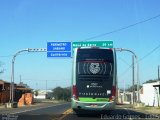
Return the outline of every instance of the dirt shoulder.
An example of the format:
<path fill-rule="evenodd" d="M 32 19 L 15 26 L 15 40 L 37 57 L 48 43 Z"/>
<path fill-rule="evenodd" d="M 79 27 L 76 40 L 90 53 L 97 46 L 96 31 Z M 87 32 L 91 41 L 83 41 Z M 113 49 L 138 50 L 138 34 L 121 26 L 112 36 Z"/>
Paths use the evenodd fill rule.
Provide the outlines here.
<path fill-rule="evenodd" d="M 140 112 L 150 114 L 160 115 L 160 107 L 151 107 L 146 106 L 142 107 L 132 108 L 132 109 L 137 111 Z"/>
<path fill-rule="evenodd" d="M 143 106 L 139 106 L 139 107 L 131 105 L 127 104 L 129 105 L 125 104 L 122 104 L 124 105 L 117 105 L 118 108 L 122 107 L 123 108 L 127 108 L 127 109 L 139 112 L 147 114 L 160 115 L 160 107 L 155 107 Z"/>

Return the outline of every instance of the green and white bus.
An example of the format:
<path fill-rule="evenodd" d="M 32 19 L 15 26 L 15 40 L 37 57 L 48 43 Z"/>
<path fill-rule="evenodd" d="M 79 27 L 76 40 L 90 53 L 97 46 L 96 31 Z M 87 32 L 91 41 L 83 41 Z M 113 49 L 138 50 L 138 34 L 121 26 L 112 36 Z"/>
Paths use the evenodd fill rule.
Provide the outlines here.
<path fill-rule="evenodd" d="M 73 110 L 77 113 L 87 110 L 88 111 L 98 111 L 111 110 L 115 108 L 116 100 L 116 91 L 117 77 L 117 73 L 116 54 L 115 49 L 110 48 L 92 47 L 78 47 L 80 48 L 75 48 L 74 53 L 73 69 L 72 74 L 72 87 L 73 87 L 72 91 L 71 106 Z"/>

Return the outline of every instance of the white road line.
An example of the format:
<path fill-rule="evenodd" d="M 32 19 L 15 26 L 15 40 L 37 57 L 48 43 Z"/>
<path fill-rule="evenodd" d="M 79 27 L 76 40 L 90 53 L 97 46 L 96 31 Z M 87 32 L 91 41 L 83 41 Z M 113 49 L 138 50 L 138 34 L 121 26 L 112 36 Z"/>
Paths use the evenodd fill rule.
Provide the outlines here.
<path fill-rule="evenodd" d="M 33 109 L 21 111 L 20 112 L 10 113 L 14 115 L 15 114 L 23 113 L 33 111 L 46 108 L 50 108 L 50 107 L 62 105 L 66 104 L 68 103 L 64 103 L 62 104 L 58 104 L 46 107 L 41 107 Z"/>

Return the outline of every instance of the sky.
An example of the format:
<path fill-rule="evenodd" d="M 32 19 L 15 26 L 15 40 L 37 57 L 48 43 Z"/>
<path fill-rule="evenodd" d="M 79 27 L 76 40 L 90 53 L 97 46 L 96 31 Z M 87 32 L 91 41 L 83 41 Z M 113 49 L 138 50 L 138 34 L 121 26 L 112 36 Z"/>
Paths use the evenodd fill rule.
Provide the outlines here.
<path fill-rule="evenodd" d="M 156 17 L 155 19 L 149 19 L 160 14 L 160 0 L 86 0 L 13 0 L 0 0 L 0 60 L 2 64 L 0 69 L 5 69 L 4 73 L 0 75 L 0 79 L 11 82 L 11 62 L 14 54 L 20 50 L 28 48 L 47 48 L 47 42 L 74 41 L 91 41 L 112 40 L 115 48 L 125 48 L 134 51 L 140 61 L 139 62 L 139 79 L 141 84 L 148 80 L 157 78 L 157 73 L 158 65 L 160 65 L 160 33 L 159 35 L 160 27 L 160 17 Z M 58 86 L 66 87 L 71 86 L 72 64 L 72 58 L 47 58 L 47 52 L 39 53 L 32 53 L 24 52 L 16 57 L 15 64 L 15 82 L 20 83 L 20 75 L 21 77 L 21 81 L 28 84 L 32 89 L 52 89 Z M 118 85 L 122 88 L 126 88 L 132 85 L 132 69 L 128 67 L 132 64 L 132 54 L 128 52 L 117 52 L 118 78 Z M 126 27 L 148 19 L 150 20 L 134 26 Z M 128 29 L 118 30 L 125 27 Z"/>

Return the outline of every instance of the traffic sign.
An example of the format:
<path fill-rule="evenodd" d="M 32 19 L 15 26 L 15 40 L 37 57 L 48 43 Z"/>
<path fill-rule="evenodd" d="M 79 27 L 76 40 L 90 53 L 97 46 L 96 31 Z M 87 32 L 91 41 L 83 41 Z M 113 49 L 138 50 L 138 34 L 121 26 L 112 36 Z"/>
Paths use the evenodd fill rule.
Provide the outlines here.
<path fill-rule="evenodd" d="M 47 51 L 71 51 L 71 42 L 48 42 L 47 45 Z"/>
<path fill-rule="evenodd" d="M 72 45 L 73 51 L 75 48 L 82 47 L 102 47 L 109 48 L 113 48 L 113 41 L 88 41 L 84 42 L 73 42 Z"/>
<path fill-rule="evenodd" d="M 66 57 L 69 58 L 67 57 L 72 57 L 71 54 L 72 56 L 71 52 L 47 52 L 47 57 L 61 57 L 61 58 Z"/>
<path fill-rule="evenodd" d="M 71 54 L 72 49 L 71 42 L 48 42 L 47 45 L 47 57 L 54 57 L 52 58 L 59 57 L 68 57 L 66 58 L 72 57 L 72 52 Z"/>

